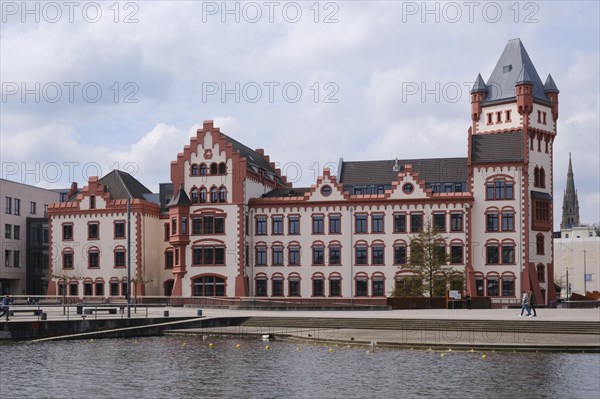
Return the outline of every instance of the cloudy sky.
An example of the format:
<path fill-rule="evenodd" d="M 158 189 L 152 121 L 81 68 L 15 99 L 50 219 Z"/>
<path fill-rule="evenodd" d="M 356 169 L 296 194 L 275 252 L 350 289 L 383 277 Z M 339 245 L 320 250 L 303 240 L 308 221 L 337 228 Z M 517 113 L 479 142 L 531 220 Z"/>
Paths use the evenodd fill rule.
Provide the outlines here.
<path fill-rule="evenodd" d="M 72 180 L 84 185 L 89 175 L 103 175 L 116 168 L 132 173 L 154 192 L 160 182 L 169 182 L 169 165 L 204 120 L 213 119 L 223 132 L 253 148 L 263 148 L 297 186 L 308 186 L 328 166 L 335 172 L 340 157 L 349 160 L 466 156 L 467 130 L 470 125 L 469 87 L 480 72 L 486 81 L 508 40 L 520 37 L 543 81 L 550 72 L 560 90 L 560 113 L 554 157 L 555 228 L 559 222 L 569 156 L 571 152 L 583 223 L 600 222 L 600 156 L 599 3 L 595 1 L 544 2 L 400 2 L 393 1 L 225 2 L 159 1 L 117 2 L 3 2 L 0 46 L 2 94 L 0 151 L 3 178 L 46 187 L 66 187 Z"/>

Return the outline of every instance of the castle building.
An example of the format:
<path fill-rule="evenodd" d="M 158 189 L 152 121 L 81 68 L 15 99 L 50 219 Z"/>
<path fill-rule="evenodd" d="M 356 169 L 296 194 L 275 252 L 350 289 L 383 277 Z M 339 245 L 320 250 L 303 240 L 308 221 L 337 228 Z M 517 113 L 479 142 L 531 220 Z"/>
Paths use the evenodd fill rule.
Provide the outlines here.
<path fill-rule="evenodd" d="M 253 150 L 221 132 L 210 120 L 205 122 L 171 164 L 171 184 L 161 184 L 160 194 L 153 194 L 128 174 L 115 171 L 101 179 L 94 178 L 67 203 L 49 206 L 53 245 L 52 274 L 58 277 L 48 291 L 53 295 L 69 286 L 68 295 L 109 297 L 123 295 L 124 229 L 127 198 L 132 204 L 132 255 L 139 295 L 163 295 L 187 298 L 216 297 L 238 298 L 245 297 L 283 299 L 290 301 L 328 301 L 381 302 L 395 290 L 415 275 L 404 268 L 409 258 L 411 239 L 429 223 L 445 238 L 438 250 L 446 255 L 462 290 L 472 296 L 488 296 L 496 303 L 518 299 L 522 290 L 533 288 L 538 304 L 556 300 L 553 284 L 552 207 L 552 154 L 558 116 L 558 90 L 550 74 L 543 84 L 520 39 L 509 41 L 486 84 L 479 74 L 471 91 L 471 121 L 467 136 L 467 157 L 457 158 L 405 159 L 354 161 L 341 160 L 335 176 L 327 168 L 311 187 L 293 188 L 262 149 Z"/>

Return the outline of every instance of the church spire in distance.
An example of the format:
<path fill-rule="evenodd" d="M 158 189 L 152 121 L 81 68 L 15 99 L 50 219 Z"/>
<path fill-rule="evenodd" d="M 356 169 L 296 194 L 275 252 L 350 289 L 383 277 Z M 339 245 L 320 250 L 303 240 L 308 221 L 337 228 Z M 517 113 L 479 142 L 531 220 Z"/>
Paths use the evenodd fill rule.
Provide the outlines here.
<path fill-rule="evenodd" d="M 571 158 L 571 154 L 569 154 L 569 165 L 568 169 L 566 189 L 564 194 L 562 210 L 562 220 L 560 226 L 561 230 L 579 226 L 579 207 L 578 203 L 577 192 L 575 188 L 574 177 Z"/>

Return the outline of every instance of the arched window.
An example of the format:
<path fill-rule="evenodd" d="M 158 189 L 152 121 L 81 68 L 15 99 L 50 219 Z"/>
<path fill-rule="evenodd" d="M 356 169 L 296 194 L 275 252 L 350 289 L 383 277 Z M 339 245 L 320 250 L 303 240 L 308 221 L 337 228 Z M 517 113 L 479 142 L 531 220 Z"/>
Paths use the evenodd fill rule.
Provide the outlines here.
<path fill-rule="evenodd" d="M 125 247 L 121 246 L 119 246 L 114 249 L 114 266 L 115 268 L 124 267 L 126 266 L 126 252 Z"/>
<path fill-rule="evenodd" d="M 312 296 L 315 297 L 321 297 L 325 296 L 324 289 L 324 275 L 321 273 L 315 273 L 312 277 Z"/>
<path fill-rule="evenodd" d="M 200 166 L 200 175 L 206 175 L 207 173 L 207 168 L 206 164 L 202 163 Z"/>
<path fill-rule="evenodd" d="M 199 202 L 199 194 L 198 189 L 194 187 L 191 192 L 191 196 L 190 194 L 192 204 L 195 204 Z"/>
<path fill-rule="evenodd" d="M 200 199 L 199 197 L 200 203 L 206 203 L 207 201 L 207 191 L 205 187 L 202 187 L 200 190 Z"/>
<path fill-rule="evenodd" d="M 255 280 L 256 290 L 255 295 L 261 297 L 267 296 L 267 276 L 264 274 L 260 274 L 258 275 L 257 275 Z"/>
<path fill-rule="evenodd" d="M 541 282 L 545 282 L 545 268 L 543 264 L 538 264 L 537 267 L 537 273 L 538 281 Z"/>
<path fill-rule="evenodd" d="M 219 174 L 224 175 L 226 174 L 226 164 L 222 162 L 222 163 L 219 164 Z"/>
<path fill-rule="evenodd" d="M 330 274 L 328 279 L 329 281 L 329 296 L 332 297 L 341 297 L 342 295 L 342 283 L 341 285 L 342 278 L 340 274 L 336 272 Z"/>
<path fill-rule="evenodd" d="M 504 273 L 502 276 L 502 296 L 507 297 L 514 297 L 515 295 L 515 279 L 514 275 L 508 273 Z"/>
<path fill-rule="evenodd" d="M 545 251 L 545 242 L 544 235 L 540 233 L 541 234 L 537 234 L 536 239 L 536 254 L 539 255 L 544 255 Z"/>
<path fill-rule="evenodd" d="M 377 296 L 385 296 L 385 288 L 384 290 L 385 282 L 385 278 L 383 274 L 381 273 L 377 273 L 373 274 L 371 279 L 372 283 L 371 292 L 372 292 L 372 296 L 376 297 Z"/>
<path fill-rule="evenodd" d="M 199 168 L 197 164 L 193 164 L 191 168 L 191 174 L 194 176 L 198 175 L 199 171 Z"/>
<path fill-rule="evenodd" d="M 210 199 L 212 203 L 216 203 L 218 200 L 218 192 L 216 187 L 212 187 L 210 193 Z"/>
<path fill-rule="evenodd" d="M 62 254 L 63 265 L 63 269 L 67 269 L 67 270 L 75 268 L 74 267 L 74 253 L 72 249 L 70 248 L 65 248 Z"/>
<path fill-rule="evenodd" d="M 493 297 L 496 296 L 500 296 L 499 283 L 499 277 L 497 273 L 491 273 L 487 275 L 487 296 Z"/>
<path fill-rule="evenodd" d="M 300 285 L 300 281 L 301 279 L 299 274 L 297 273 L 291 273 L 288 277 L 288 296 L 293 297 L 297 297 L 301 296 Z"/>
<path fill-rule="evenodd" d="M 219 202 L 223 203 L 226 202 L 227 196 L 227 192 L 225 187 L 223 186 L 221 186 L 219 190 Z"/>
<path fill-rule="evenodd" d="M 272 296 L 275 297 L 283 297 L 284 295 L 284 278 L 282 274 L 281 273 L 277 273 L 272 276 L 271 282 L 272 280 Z"/>
<path fill-rule="evenodd" d="M 216 175 L 217 173 L 217 168 L 218 168 L 216 163 L 212 163 L 210 166 L 210 171 L 211 175 Z"/>
<path fill-rule="evenodd" d="M 98 248 L 97 247 L 93 247 L 88 250 L 88 268 L 99 268 L 100 266 L 99 260 L 100 252 Z"/>

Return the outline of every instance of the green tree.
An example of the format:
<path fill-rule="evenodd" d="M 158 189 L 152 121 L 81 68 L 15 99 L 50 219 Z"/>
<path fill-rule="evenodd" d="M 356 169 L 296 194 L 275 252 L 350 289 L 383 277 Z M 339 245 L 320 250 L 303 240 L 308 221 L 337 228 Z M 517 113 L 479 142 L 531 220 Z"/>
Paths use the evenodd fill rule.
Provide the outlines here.
<path fill-rule="evenodd" d="M 449 259 L 445 249 L 445 238 L 439 232 L 432 228 L 431 222 L 428 220 L 421 232 L 412 236 L 410 242 L 410 254 L 407 265 L 403 266 L 403 270 L 408 270 L 420 275 L 423 277 L 423 291 L 429 294 L 429 297 L 445 295 L 448 275 L 452 269 L 448 264 Z"/>

